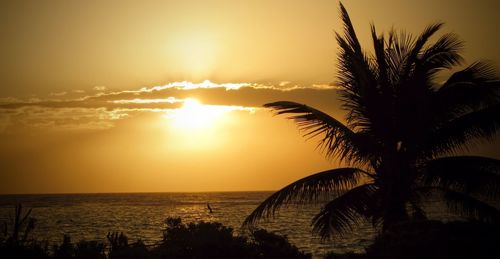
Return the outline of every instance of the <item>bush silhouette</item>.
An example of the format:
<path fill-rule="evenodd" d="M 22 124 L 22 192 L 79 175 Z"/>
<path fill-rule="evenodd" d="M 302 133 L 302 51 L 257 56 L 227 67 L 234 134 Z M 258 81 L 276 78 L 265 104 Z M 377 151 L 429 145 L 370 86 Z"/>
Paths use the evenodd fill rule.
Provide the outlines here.
<path fill-rule="evenodd" d="M 266 259 L 281 258 L 293 258 L 302 259 L 311 258 L 311 254 L 306 254 L 298 249 L 297 247 L 289 243 L 288 239 L 284 236 L 277 235 L 269 232 L 263 229 L 259 229 L 252 232 L 251 236 L 254 248 L 257 253 L 256 258 Z"/>
<path fill-rule="evenodd" d="M 106 259 L 105 251 L 106 247 L 107 246 L 103 243 L 96 241 L 88 241 L 82 240 L 77 243 L 75 249 L 75 259 Z"/>
<path fill-rule="evenodd" d="M 164 233 L 164 238 L 161 245 L 153 249 L 153 255 L 162 258 L 184 258 L 188 259 L 192 258 L 213 259 L 217 258 L 221 259 L 228 258 L 254 258 L 259 259 L 284 258 L 295 259 L 310 258 L 311 256 L 302 252 L 296 247 L 290 244 L 286 238 L 263 230 L 257 230 L 250 233 L 250 238 L 239 236 L 235 236 L 232 228 L 223 225 L 219 223 L 209 222 L 203 222 L 183 224 L 180 218 L 170 218 L 166 221 L 167 227 Z"/>
<path fill-rule="evenodd" d="M 372 245 L 367 248 L 367 257 L 377 259 L 394 259 L 398 258 L 413 259 L 423 258 L 434 259 L 459 259 L 474 258 L 489 259 L 500 258 L 500 226 L 497 224 L 488 224 L 480 222 L 456 222 L 444 223 L 437 221 L 422 221 L 418 222 L 405 223 L 391 228 L 377 237 Z"/>
<path fill-rule="evenodd" d="M 250 258 L 246 256 L 250 251 L 245 238 L 233 236 L 233 229 L 225 226 L 219 223 L 204 222 L 183 224 L 179 218 L 170 218 L 166 220 L 167 225 L 162 244 L 154 250 L 163 258 L 205 258 L 209 259 L 224 258 Z"/>

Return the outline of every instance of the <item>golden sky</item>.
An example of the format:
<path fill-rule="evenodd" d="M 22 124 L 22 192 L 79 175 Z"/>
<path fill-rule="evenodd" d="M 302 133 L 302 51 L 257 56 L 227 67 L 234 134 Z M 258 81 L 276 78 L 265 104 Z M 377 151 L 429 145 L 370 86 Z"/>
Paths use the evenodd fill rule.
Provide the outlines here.
<path fill-rule="evenodd" d="M 338 165 L 333 161 L 327 161 L 315 147 L 315 142 L 303 139 L 292 123 L 260 107 L 266 102 L 289 100 L 310 104 L 342 118 L 334 84 L 335 77 L 336 45 L 333 32 L 341 29 L 337 1 L 329 0 L 300 1 L 290 0 L 244 0 L 84 1 L 59 1 L 16 0 L 0 2 L 0 193 L 136 192 L 274 190 L 306 175 Z M 417 33 L 430 23 L 441 21 L 447 23 L 442 32 L 455 32 L 466 44 L 464 55 L 468 62 L 488 58 L 496 67 L 500 67 L 500 36 L 498 32 L 500 2 L 492 0 L 472 1 L 409 1 L 383 0 L 379 1 L 345 0 L 344 4 L 349 11 L 360 38 L 369 52 L 369 24 L 374 22 L 380 32 L 394 27 Z M 480 152 L 499 158 L 500 154 L 495 144 L 481 146 Z"/>

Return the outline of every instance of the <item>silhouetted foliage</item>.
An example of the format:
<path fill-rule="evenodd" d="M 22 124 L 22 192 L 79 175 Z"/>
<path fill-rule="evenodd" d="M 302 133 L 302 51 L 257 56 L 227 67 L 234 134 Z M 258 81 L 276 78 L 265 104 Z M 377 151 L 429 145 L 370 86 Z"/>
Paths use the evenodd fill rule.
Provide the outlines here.
<path fill-rule="evenodd" d="M 95 241 L 81 241 L 76 244 L 76 246 L 72 244 L 69 236 L 64 235 L 63 244 L 54 246 L 54 259 L 77 259 L 75 258 L 83 259 L 98 258 L 121 259 L 141 259 L 152 258 L 150 253 L 142 241 L 138 241 L 128 245 L 128 238 L 122 233 L 114 232 L 112 233 L 108 233 L 107 237 L 110 245 L 109 250 L 106 249 L 106 245 L 103 243 Z M 106 257 L 106 251 L 108 252 Z"/>
<path fill-rule="evenodd" d="M 151 256 L 145 244 L 140 240 L 134 243 L 130 244 L 128 242 L 128 237 L 121 232 L 118 236 L 118 231 L 113 233 L 108 233 L 107 237 L 110 244 L 110 250 L 108 258 L 111 259 L 143 259 L 150 258 Z"/>
<path fill-rule="evenodd" d="M 347 253 L 343 254 L 335 253 L 331 252 L 333 253 L 329 253 L 323 257 L 325 258 L 323 259 L 371 259 L 365 254 Z"/>
<path fill-rule="evenodd" d="M 128 241 L 128 237 L 121 232 L 119 235 L 118 232 L 112 232 L 114 233 L 108 232 L 107 237 L 108 241 L 110 245 L 110 250 L 113 251 L 122 249 L 130 247 L 129 246 Z"/>
<path fill-rule="evenodd" d="M 376 238 L 374 243 L 366 249 L 368 258 L 381 259 L 397 259 L 401 258 L 410 259 L 418 259 L 422 258 L 435 259 L 462 259 L 474 258 L 489 259 L 500 258 L 500 225 L 487 224 L 480 222 L 458 222 L 444 223 L 436 221 L 419 221 L 410 223 L 403 223 L 392 227 Z"/>
<path fill-rule="evenodd" d="M 103 243 L 96 241 L 90 241 L 82 240 L 77 243 L 75 249 L 75 259 L 106 259 L 105 251 L 106 247 L 107 246 Z"/>
<path fill-rule="evenodd" d="M 157 249 L 161 256 L 167 258 L 244 258 L 248 254 L 249 248 L 246 244 L 246 240 L 242 237 L 237 237 L 233 236 L 233 230 L 218 223 L 204 222 L 183 224 L 179 218 L 170 218 L 166 220 L 167 227 L 164 233 L 163 243 Z"/>
<path fill-rule="evenodd" d="M 461 221 L 445 223 L 438 221 L 412 221 L 394 225 L 376 237 L 373 244 L 366 248 L 366 253 L 360 254 L 348 253 L 344 254 L 330 253 L 325 256 L 325 259 L 417 259 L 425 258 L 430 259 L 467 259 L 471 258 L 492 259 L 500 258 L 500 235 L 500 225 L 480 222 L 476 221 L 460 222 Z"/>
<path fill-rule="evenodd" d="M 301 251 L 295 246 L 289 243 L 288 239 L 284 236 L 277 235 L 269 232 L 263 229 L 260 229 L 252 231 L 251 236 L 252 241 L 254 249 L 257 253 L 252 258 L 266 259 L 281 258 L 291 258 L 302 259 L 311 258 L 311 255 L 305 253 Z"/>
<path fill-rule="evenodd" d="M 371 26 L 374 54 L 370 54 L 361 47 L 346 9 L 340 4 L 341 16 L 344 26 L 344 35 L 336 34 L 339 50 L 337 83 L 343 108 L 346 113 L 345 123 L 307 105 L 286 101 L 264 104 L 279 114 L 288 114 L 307 138 L 319 138 L 318 147 L 323 150 L 328 158 L 336 158 L 350 167 L 329 170 L 308 176 L 287 186 L 270 196 L 246 218 L 244 225 L 252 225 L 262 218 L 272 217 L 283 206 L 294 204 L 307 204 L 329 200 L 313 219 L 313 231 L 324 238 L 350 231 L 363 219 L 369 220 L 375 228 L 381 226 L 383 230 L 402 222 L 427 218 L 421 205 L 430 197 L 440 196 L 445 199 L 450 211 L 468 218 L 497 223 L 500 219 L 500 211 L 484 201 L 498 198 L 500 193 L 500 160 L 476 156 L 458 156 L 457 154 L 477 144 L 494 138 L 500 125 L 500 81 L 493 68 L 485 62 L 477 62 L 453 74 L 443 83 L 437 82 L 436 77 L 440 71 L 449 70 L 462 63 L 461 51 L 463 43 L 453 34 L 443 34 L 432 44 L 428 44 L 429 39 L 443 26 L 439 23 L 430 25 L 416 38 L 405 32 L 398 33 L 391 29 L 387 37 L 377 34 L 375 26 Z"/>
<path fill-rule="evenodd" d="M 233 229 L 216 222 L 203 222 L 183 224 L 179 218 L 170 218 L 166 220 L 167 226 L 164 234 L 163 243 L 154 250 L 161 256 L 159 257 L 172 258 L 260 258 L 264 259 L 271 258 L 310 258 L 310 256 L 298 250 L 298 248 L 290 244 L 286 238 L 268 232 L 264 230 L 253 231 L 250 236 L 251 240 L 241 236 L 234 236 Z"/>
<path fill-rule="evenodd" d="M 40 259 L 53 258 L 48 254 L 48 250 L 47 246 L 40 243 L 32 243 L 19 246 L 11 246 L 3 244 L 0 244 L 0 258 L 5 259 Z"/>
<path fill-rule="evenodd" d="M 30 216 L 32 211 L 30 208 L 27 212 L 23 213 L 23 208 L 21 204 L 17 204 L 14 209 L 14 216 L 11 220 L 11 222 L 3 222 L 3 228 L 0 239 L 0 252 L 1 258 L 10 259 L 24 258 L 28 259 L 33 258 L 47 258 L 49 257 L 47 252 L 48 248 L 46 243 L 38 242 L 31 237 L 31 235 L 35 227 L 36 220 Z"/>
<path fill-rule="evenodd" d="M 32 211 L 30 208 L 26 213 L 23 214 L 23 208 L 21 204 L 16 204 L 14 216 L 9 225 L 7 222 L 4 222 L 2 237 L 0 240 L 4 240 L 6 244 L 14 246 L 22 246 L 32 241 L 30 239 L 30 235 L 35 227 L 36 220 L 30 216 Z"/>
<path fill-rule="evenodd" d="M 48 245 L 37 241 L 33 238 L 24 242 L 13 242 L 12 233 L 8 232 L 8 238 L 0 239 L 0 258 L 11 259 L 43 259 L 47 258 L 62 259 L 151 259 L 178 258 L 187 259 L 191 258 L 206 259 L 216 258 L 221 259 L 228 258 L 242 258 L 265 259 L 277 258 L 298 259 L 306 259 L 312 257 L 302 252 L 295 246 L 290 244 L 286 238 L 263 230 L 257 230 L 250 233 L 250 238 L 233 234 L 233 229 L 216 222 L 203 222 L 184 224 L 180 218 L 168 218 L 166 221 L 167 227 L 164 232 L 163 239 L 159 244 L 147 246 L 140 240 L 134 243 L 129 243 L 129 239 L 125 234 L 116 232 L 108 232 L 107 237 L 109 248 L 105 243 L 98 241 L 89 241 L 83 240 L 73 244 L 69 235 L 64 235 L 61 245 L 53 245 L 52 253 L 49 253 Z M 15 211 L 15 225 L 20 226 L 31 213 L 22 214 L 22 208 L 19 204 Z M 34 226 L 28 228 L 31 234 Z"/>
<path fill-rule="evenodd" d="M 158 255 L 162 258 L 203 258 L 207 259 L 216 258 L 257 258 L 261 259 L 282 258 L 310 258 L 310 255 L 304 253 L 298 250 L 298 248 L 290 244 L 286 238 L 268 232 L 264 230 L 255 231 L 251 233 L 251 241 L 242 236 L 234 236 L 233 229 L 216 222 L 203 222 L 183 224 L 179 218 L 170 218 L 166 220 L 167 226 L 164 235 L 163 243 L 154 249 L 153 253 Z"/>
<path fill-rule="evenodd" d="M 63 243 L 60 245 L 55 245 L 54 248 L 54 258 L 59 259 L 69 259 L 74 257 L 75 251 L 74 253 L 75 248 L 73 244 L 71 243 L 71 239 L 69 235 L 64 235 L 63 239 Z"/>

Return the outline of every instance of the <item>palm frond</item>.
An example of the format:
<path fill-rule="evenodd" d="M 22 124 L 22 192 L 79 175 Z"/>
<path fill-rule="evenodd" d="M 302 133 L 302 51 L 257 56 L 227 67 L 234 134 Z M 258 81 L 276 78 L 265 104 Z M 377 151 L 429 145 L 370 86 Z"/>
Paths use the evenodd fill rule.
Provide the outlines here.
<path fill-rule="evenodd" d="M 498 105 L 500 102 L 500 79 L 491 65 L 485 62 L 476 62 L 467 68 L 461 71 L 455 73 L 436 91 L 434 103 L 434 108 L 439 120 L 444 120 L 462 115 L 462 114 L 492 105 Z"/>
<path fill-rule="evenodd" d="M 451 33 L 447 33 L 439 38 L 435 43 L 425 49 L 422 54 L 419 58 L 423 69 L 427 75 L 429 77 L 433 79 L 435 74 L 441 70 L 446 69 L 451 69 L 453 66 L 461 64 L 463 57 L 459 54 L 463 47 L 463 42 L 458 39 L 457 35 Z"/>
<path fill-rule="evenodd" d="M 490 140 L 494 137 L 500 124 L 500 104 L 483 109 L 461 116 L 446 123 L 437 129 L 430 132 L 426 142 L 420 148 L 420 152 L 425 156 L 429 156 L 434 157 L 446 154 L 452 154 L 457 151 L 462 149 L 466 150 L 474 144 L 477 144 L 479 141 Z M 470 144 L 467 146 L 464 144 Z"/>
<path fill-rule="evenodd" d="M 375 71 L 378 71 L 378 77 L 379 87 L 383 91 L 387 91 L 389 86 L 388 76 L 387 71 L 388 67 L 386 57 L 385 45 L 385 41 L 383 35 L 379 37 L 376 31 L 375 25 L 371 24 L 371 30 L 372 38 L 377 66 L 376 69 L 372 69 Z"/>
<path fill-rule="evenodd" d="M 343 21 L 344 29 L 344 33 L 341 37 L 340 33 L 336 33 L 336 39 L 340 48 L 339 52 L 337 78 L 337 83 L 341 88 L 340 95 L 343 102 L 342 108 L 348 112 L 347 117 L 348 124 L 353 126 L 353 128 L 360 127 L 369 128 L 371 115 L 370 112 L 373 107 L 371 99 L 368 97 L 374 96 L 377 91 L 377 80 L 372 70 L 372 66 L 368 58 L 363 51 L 355 33 L 355 31 L 348 14 L 343 5 L 340 3 L 341 17 Z"/>
<path fill-rule="evenodd" d="M 483 221 L 488 222 L 493 222 L 497 223 L 500 222 L 500 211 L 496 208 L 488 204 L 469 195 L 462 193 L 448 190 L 444 192 L 444 197 L 447 202 L 447 206 L 450 211 L 456 214 L 466 217 Z"/>
<path fill-rule="evenodd" d="M 324 239 L 329 239 L 335 234 L 341 235 L 353 229 L 361 219 L 370 216 L 366 212 L 371 210 L 374 205 L 374 195 L 376 191 L 376 187 L 371 184 L 365 184 L 354 188 L 337 198 L 327 203 L 313 219 L 313 232 L 317 234 Z"/>
<path fill-rule="evenodd" d="M 410 59 L 415 59 L 422 50 L 423 48 L 430 38 L 432 36 L 445 24 L 441 23 L 436 23 L 434 24 L 428 25 L 415 41 L 415 45 L 413 46 L 412 51 L 410 55 Z"/>
<path fill-rule="evenodd" d="M 322 136 L 318 144 L 318 148 L 326 153 L 327 157 L 337 156 L 341 161 L 346 160 L 352 162 L 366 163 L 372 158 L 366 156 L 372 152 L 367 152 L 366 150 L 373 147 L 368 144 L 369 140 L 361 134 L 356 134 L 341 122 L 332 117 L 327 114 L 306 105 L 293 102 L 280 101 L 277 102 L 265 104 L 264 107 L 275 109 L 277 115 L 284 114 L 297 114 L 287 118 L 295 121 L 300 130 L 304 132 L 304 137 L 313 138 L 322 134 Z"/>
<path fill-rule="evenodd" d="M 408 58 L 413 48 L 415 39 L 409 34 L 404 31 L 397 32 L 393 32 L 393 43 L 391 48 L 387 52 L 387 59 L 391 66 L 391 78 L 394 86 L 401 85 L 406 80 L 409 75 L 408 71 L 413 67 L 411 66 L 407 68 Z"/>
<path fill-rule="evenodd" d="M 459 190 L 466 193 L 478 194 L 493 198 L 500 196 L 500 160 L 490 158 L 475 156 L 455 156 L 453 157 L 445 157 L 427 161 L 420 169 L 422 176 L 422 184 L 430 186 L 437 186 L 453 190 Z"/>
<path fill-rule="evenodd" d="M 427 219 L 427 215 L 425 211 L 418 202 L 411 200 L 410 199 L 409 203 L 411 211 L 411 218 L 414 220 L 425 220 Z"/>
<path fill-rule="evenodd" d="M 344 32 L 347 42 L 351 46 L 353 51 L 356 52 L 361 53 L 361 46 L 358 40 L 353 26 L 348 13 L 342 3 L 340 3 L 340 6 L 341 18 L 343 22 L 344 28 Z"/>
<path fill-rule="evenodd" d="M 428 41 L 430 37 L 436 33 L 443 25 L 442 23 L 435 23 L 437 24 L 432 24 L 426 27 L 416 40 L 413 42 L 409 40 L 404 44 L 405 48 L 409 49 L 407 58 L 405 56 L 406 63 L 405 61 L 404 71 L 402 76 L 407 78 L 410 74 L 410 72 L 413 67 L 417 62 L 417 59 L 423 48 Z"/>
<path fill-rule="evenodd" d="M 301 179 L 287 186 L 273 194 L 259 205 L 245 220 L 243 224 L 248 226 L 253 224 L 260 219 L 273 217 L 278 210 L 283 206 L 290 205 L 291 203 L 302 204 L 307 204 L 331 197 L 340 195 L 353 187 L 357 186 L 363 175 L 368 177 L 372 176 L 366 172 L 357 168 L 338 168 L 314 174 Z"/>
<path fill-rule="evenodd" d="M 351 47 L 347 41 L 337 34 L 337 40 L 341 48 L 339 53 L 337 78 L 336 84 L 340 86 L 340 99 L 343 103 L 341 107 L 347 112 L 347 123 L 355 127 L 370 128 L 371 121 L 370 114 L 371 109 L 374 104 L 374 98 L 369 97 L 376 97 L 377 89 L 377 82 L 376 77 L 371 70 L 370 63 L 367 58 L 363 53 L 359 53 L 353 52 Z"/>
<path fill-rule="evenodd" d="M 476 62 L 472 64 L 465 69 L 460 71 L 453 74 L 442 87 L 444 89 L 458 83 L 469 82 L 479 85 L 483 83 L 487 83 L 492 81 L 496 81 L 500 80 L 500 79 L 494 67 L 490 63 L 482 61 L 483 62 Z"/>
<path fill-rule="evenodd" d="M 429 197 L 436 194 L 442 195 L 444 200 L 446 201 L 446 205 L 448 210 L 453 213 L 460 216 L 488 222 L 500 222 L 500 210 L 484 201 L 480 200 L 469 194 L 443 187 L 437 187 L 427 186 L 416 188 L 414 191 Z"/>

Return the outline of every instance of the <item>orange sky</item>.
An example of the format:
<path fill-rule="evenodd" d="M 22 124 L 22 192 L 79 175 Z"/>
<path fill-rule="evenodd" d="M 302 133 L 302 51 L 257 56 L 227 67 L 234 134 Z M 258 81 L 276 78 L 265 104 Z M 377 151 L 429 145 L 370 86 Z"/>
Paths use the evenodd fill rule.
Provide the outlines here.
<path fill-rule="evenodd" d="M 259 107 L 266 102 L 285 100 L 307 103 L 341 117 L 334 84 L 336 49 L 333 31 L 339 31 L 338 1 L 329 0 L 305 1 L 254 0 L 242 1 L 217 0 L 165 1 L 28 1 L 20 0 L 0 3 L 0 117 L 0 193 L 140 192 L 193 191 L 275 190 L 305 175 L 336 166 L 335 161 L 327 161 L 315 147 L 315 141 L 305 141 L 292 123 Z M 417 34 L 429 23 L 439 21 L 447 22 L 443 32 L 456 32 L 466 43 L 464 55 L 468 62 L 480 59 L 490 59 L 496 67 L 500 67 L 500 37 L 496 27 L 500 22 L 498 1 L 478 1 L 463 3 L 455 1 L 368 1 L 344 1 L 362 42 L 369 42 L 369 23 L 373 21 L 381 32 L 394 26 Z M 498 158 L 500 153 L 492 142 L 481 147 L 478 152 Z"/>

